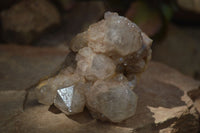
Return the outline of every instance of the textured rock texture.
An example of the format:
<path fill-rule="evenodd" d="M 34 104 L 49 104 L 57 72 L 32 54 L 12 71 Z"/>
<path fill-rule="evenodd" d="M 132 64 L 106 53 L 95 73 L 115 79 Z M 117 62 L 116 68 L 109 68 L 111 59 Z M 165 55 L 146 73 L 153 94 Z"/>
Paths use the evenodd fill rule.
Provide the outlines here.
<path fill-rule="evenodd" d="M 168 30 L 168 32 L 165 38 L 160 42 L 155 42 L 155 47 L 151 48 L 153 49 L 152 56 L 153 60 L 161 62 L 170 66 L 176 69 L 185 74 L 200 80 L 200 63 L 198 62 L 200 59 L 200 44 L 199 46 L 200 38 L 200 28 L 198 27 L 181 27 L 176 25 L 170 24 Z"/>
<path fill-rule="evenodd" d="M 188 77 L 165 65 L 152 61 L 147 69 L 141 77 L 140 82 L 134 90 L 139 97 L 137 110 L 135 115 L 122 123 L 117 124 L 95 121 L 97 120 L 92 119 L 87 110 L 80 114 L 72 116 L 70 118 L 59 112 L 55 113 L 49 107 L 38 103 L 32 89 L 25 91 L 23 85 L 20 89 L 19 83 L 9 78 L 0 78 L 3 83 L 11 83 L 9 84 L 5 84 L 0 86 L 0 132 L 13 133 L 19 132 L 20 133 L 27 133 L 25 132 L 36 133 L 40 132 L 47 133 L 100 133 L 104 132 L 111 133 L 115 132 L 120 133 L 165 133 L 169 132 L 176 133 L 197 133 L 199 128 L 199 123 L 197 114 L 192 101 L 188 95 L 193 93 L 192 99 L 196 97 L 193 92 L 197 90 L 200 85 L 200 82 Z M 42 76 L 37 73 L 43 73 L 47 74 L 55 69 L 46 67 L 44 66 L 51 66 L 60 63 L 58 59 L 65 56 L 59 49 L 54 49 L 44 48 L 40 51 L 36 48 L 30 47 L 26 47 L 27 50 L 24 50 L 24 47 L 13 47 L 0 45 L 1 52 L 1 61 L 1 70 L 0 68 L 1 76 L 4 72 L 8 75 L 13 75 L 17 79 L 31 71 L 31 75 L 38 81 Z M 24 62 L 24 64 L 19 67 L 14 67 L 18 70 L 21 69 L 30 71 L 20 71 L 14 75 L 12 69 L 13 63 L 16 59 L 19 62 Z M 26 80 L 22 80 L 20 83 L 27 86 L 32 85 L 27 77 Z M 51 56 L 51 61 L 46 61 L 45 56 L 53 55 L 54 52 L 54 56 Z M 25 58 L 24 55 L 30 55 Z M 39 53 L 42 53 L 39 57 Z M 12 57 L 18 57 L 13 59 Z M 31 66 L 30 64 L 35 64 Z"/>
<path fill-rule="evenodd" d="M 3 37 L 5 41 L 10 42 L 26 43 L 30 43 L 35 39 L 36 39 L 38 35 L 45 31 L 45 30 L 51 26 L 59 23 L 60 21 L 60 16 L 58 11 L 57 10 L 49 1 L 45 0 L 25 0 L 27 1 L 22 1 L 13 6 L 9 9 L 2 12 L 1 11 L 1 16 L 3 33 Z"/>
<path fill-rule="evenodd" d="M 39 81 L 38 77 L 43 78 L 48 77 L 46 76 L 51 75 L 52 71 L 54 71 L 58 69 L 58 64 L 62 64 L 62 63 L 65 59 L 66 54 L 68 53 L 66 49 L 62 49 L 48 48 L 43 48 L 24 46 L 23 47 L 16 45 L 10 44 L 9 46 L 8 43 L 6 47 L 6 45 L 1 45 L 0 50 L 0 70 L 1 68 L 0 76 L 1 74 L 0 79 L 4 82 L 0 82 L 0 86 L 1 90 L 23 90 L 35 84 Z M 42 67 L 43 69 L 44 67 L 44 71 L 40 71 Z M 12 81 L 12 84 L 9 82 Z"/>
<path fill-rule="evenodd" d="M 57 27 L 56 30 L 57 31 L 52 32 L 42 35 L 40 39 L 35 42 L 34 44 L 41 46 L 41 45 L 44 46 L 44 45 L 49 46 L 56 46 L 64 44 L 68 44 L 75 35 L 87 29 L 90 24 L 94 23 L 102 18 L 106 9 L 106 8 L 103 1 L 77 1 L 79 2 L 72 0 L 55 0 L 53 1 L 57 1 L 63 9 L 67 11 L 68 12 L 62 13 L 62 26 Z"/>

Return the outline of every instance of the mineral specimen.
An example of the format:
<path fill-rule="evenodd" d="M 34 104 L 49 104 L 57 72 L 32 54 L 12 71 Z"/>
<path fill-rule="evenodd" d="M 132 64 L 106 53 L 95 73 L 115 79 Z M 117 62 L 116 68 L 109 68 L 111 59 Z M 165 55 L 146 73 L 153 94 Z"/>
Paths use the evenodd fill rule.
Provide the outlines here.
<path fill-rule="evenodd" d="M 139 76 L 145 69 L 151 57 L 151 45 L 152 41 L 146 34 L 142 32 L 138 26 L 126 18 L 118 15 L 117 13 L 106 12 L 103 20 L 91 25 L 87 31 L 80 33 L 71 41 L 70 47 L 72 51 L 67 57 L 66 66 L 55 76 L 41 82 L 36 88 L 36 93 L 39 102 L 49 105 L 53 104 L 67 115 L 70 115 L 82 112 L 85 106 L 87 107 L 92 115 L 95 119 L 108 120 L 112 122 L 120 122 L 134 115 L 137 103 L 137 96 L 133 91 Z M 73 62 L 70 65 L 69 60 Z M 71 59 L 69 55 L 73 55 Z"/>

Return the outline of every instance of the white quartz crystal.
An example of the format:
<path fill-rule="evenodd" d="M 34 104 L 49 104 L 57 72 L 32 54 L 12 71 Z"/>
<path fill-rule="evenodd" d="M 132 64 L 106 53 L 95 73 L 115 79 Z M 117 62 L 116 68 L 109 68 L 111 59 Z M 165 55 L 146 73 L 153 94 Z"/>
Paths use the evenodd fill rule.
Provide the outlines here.
<path fill-rule="evenodd" d="M 93 113 L 98 113 L 102 114 L 100 116 L 102 117 L 96 117 L 104 120 L 106 118 L 113 122 L 119 122 L 130 117 L 135 113 L 137 102 L 137 97 L 135 93 L 129 88 L 129 86 L 119 83 L 121 82 L 114 81 L 116 82 L 104 81 L 96 81 L 92 87 L 87 95 L 87 106 Z M 95 117 L 97 116 L 96 115 L 92 115 Z"/>
<path fill-rule="evenodd" d="M 119 16 L 115 13 L 107 12 L 104 17 L 106 19 L 90 26 L 88 30 L 88 38 L 89 38 L 88 42 L 88 46 L 92 48 L 96 52 L 100 52 L 104 53 L 113 51 L 118 53 L 123 56 L 127 55 L 136 51 L 140 49 L 142 45 L 142 39 L 141 32 L 138 27 L 125 17 Z"/>
<path fill-rule="evenodd" d="M 97 54 L 93 52 L 91 48 L 87 47 L 83 47 L 85 48 L 80 49 L 77 55 L 77 59 L 76 57 L 77 63 L 77 71 L 81 73 L 80 74 L 85 76 L 86 79 L 90 80 L 105 79 L 111 76 L 115 73 L 115 67 L 116 67 L 112 60 L 108 57 L 102 54 Z"/>

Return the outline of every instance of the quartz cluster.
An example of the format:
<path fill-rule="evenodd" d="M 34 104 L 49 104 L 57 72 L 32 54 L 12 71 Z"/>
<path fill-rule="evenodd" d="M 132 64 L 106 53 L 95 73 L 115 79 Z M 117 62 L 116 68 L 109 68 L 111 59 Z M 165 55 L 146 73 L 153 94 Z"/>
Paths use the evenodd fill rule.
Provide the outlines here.
<path fill-rule="evenodd" d="M 106 120 L 113 122 L 120 122 L 134 115 L 137 104 L 137 96 L 133 91 L 139 76 L 145 69 L 151 57 L 151 45 L 152 41 L 146 34 L 142 32 L 138 26 L 126 18 L 118 15 L 117 13 L 106 12 L 103 20 L 91 25 L 86 31 L 75 36 L 70 45 L 71 51 L 67 58 L 66 63 L 67 61 L 66 67 L 61 70 L 57 75 L 43 81 L 36 87 L 35 91 L 39 102 L 48 105 L 54 104 L 59 109 L 67 115 L 71 115 L 82 112 L 85 106 L 87 107 L 91 114 L 95 119 Z M 71 59 L 71 63 L 67 60 Z"/>

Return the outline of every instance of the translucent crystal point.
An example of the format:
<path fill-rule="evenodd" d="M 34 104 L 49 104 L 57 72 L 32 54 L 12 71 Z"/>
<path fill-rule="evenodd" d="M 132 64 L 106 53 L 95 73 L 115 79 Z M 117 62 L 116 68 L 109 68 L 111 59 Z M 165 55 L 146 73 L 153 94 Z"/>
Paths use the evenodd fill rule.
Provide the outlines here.
<path fill-rule="evenodd" d="M 85 98 L 83 94 L 84 93 L 81 93 L 79 89 L 75 89 L 77 88 L 73 85 L 74 86 L 71 86 L 60 89 L 57 90 L 57 94 L 54 100 L 54 105 L 58 108 L 63 112 L 68 115 L 70 115 L 78 113 L 83 111 L 85 104 Z"/>

